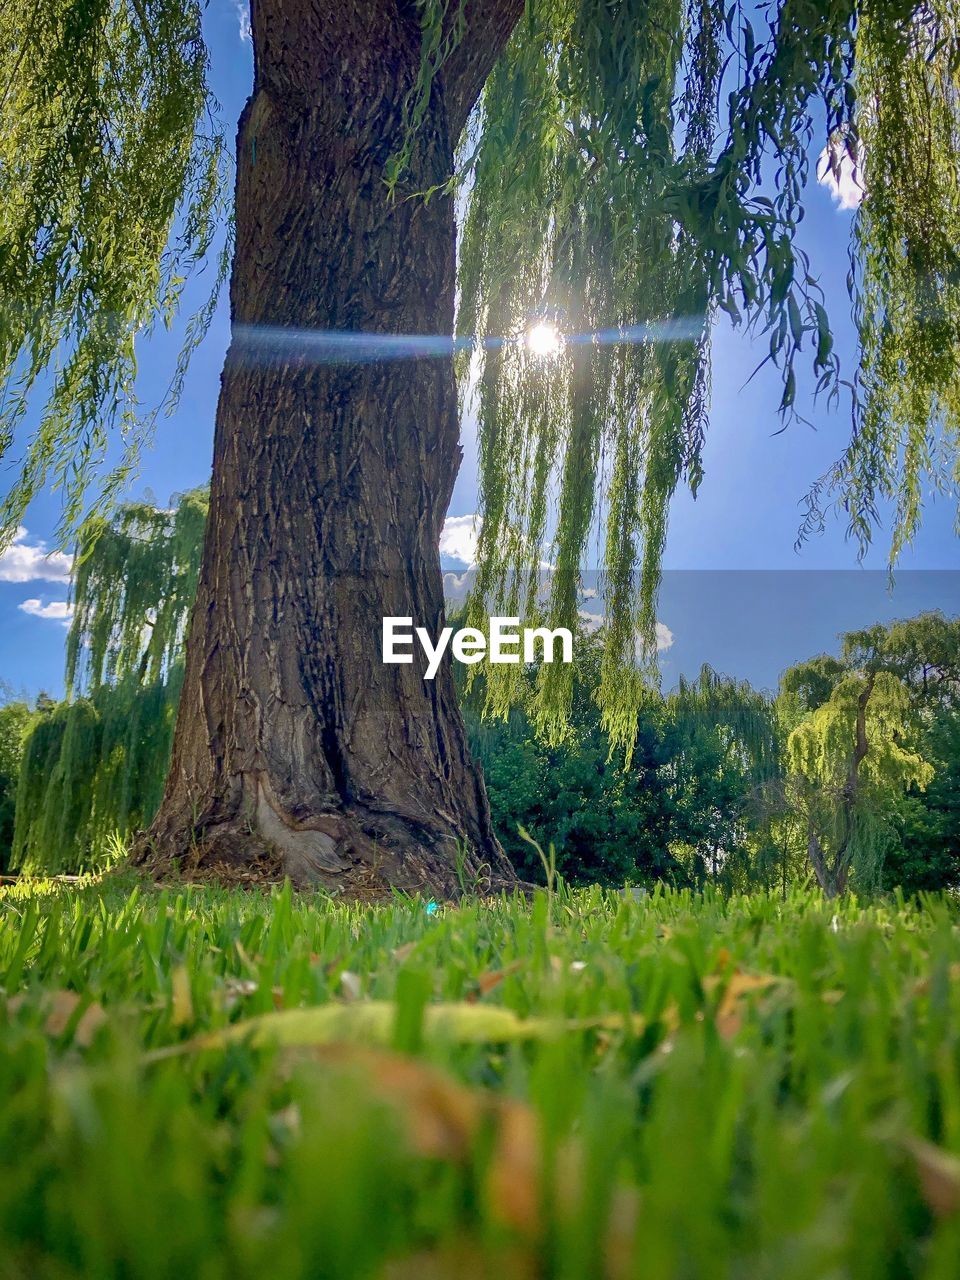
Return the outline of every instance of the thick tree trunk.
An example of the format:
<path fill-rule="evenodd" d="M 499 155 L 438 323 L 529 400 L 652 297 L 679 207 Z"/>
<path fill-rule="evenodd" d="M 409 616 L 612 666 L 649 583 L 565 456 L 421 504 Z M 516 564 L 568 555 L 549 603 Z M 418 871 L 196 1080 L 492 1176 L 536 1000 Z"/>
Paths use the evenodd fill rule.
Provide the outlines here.
<path fill-rule="evenodd" d="M 451 169 L 453 143 L 498 48 L 465 44 L 455 87 L 435 86 L 428 118 L 416 136 L 405 188 L 391 202 L 384 183 L 385 164 L 403 142 L 402 104 L 418 72 L 420 48 L 416 6 L 406 0 L 347 0 L 319 7 L 302 0 L 261 0 L 254 4 L 255 88 L 239 126 L 236 243 L 231 289 L 233 338 L 225 366 L 216 423 L 211 506 L 170 772 L 161 809 L 137 856 L 161 872 L 175 863 L 214 870 L 268 859 L 296 880 L 352 890 L 397 887 L 449 894 L 465 885 L 512 882 L 513 874 L 493 834 L 481 773 L 469 756 L 449 664 L 426 682 L 423 662 L 385 666 L 380 658 L 383 616 L 408 615 L 435 635 L 444 623 L 438 539 L 460 460 L 456 395 L 451 358 L 335 358 L 295 333 L 452 334 L 454 317 L 454 210 L 450 195 L 412 196 L 445 180 Z M 467 9 L 503 45 L 516 3 L 476 0 Z"/>

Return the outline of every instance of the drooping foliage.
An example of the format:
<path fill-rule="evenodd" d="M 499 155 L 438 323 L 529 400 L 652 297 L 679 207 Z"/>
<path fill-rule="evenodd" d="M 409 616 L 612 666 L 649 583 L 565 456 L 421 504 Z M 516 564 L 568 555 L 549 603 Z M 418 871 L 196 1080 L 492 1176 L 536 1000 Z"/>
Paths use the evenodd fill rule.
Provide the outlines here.
<path fill-rule="evenodd" d="M 146 502 L 126 503 L 111 517 L 86 524 L 71 585 L 74 614 L 67 642 L 66 679 L 68 690 L 80 686 L 95 689 L 106 682 L 121 681 L 131 676 L 139 683 L 162 681 L 180 655 L 189 614 L 195 596 L 208 504 L 208 489 L 200 488 L 179 496 L 167 510 Z"/>
<path fill-rule="evenodd" d="M 908 791 L 921 796 L 936 774 L 927 754 L 934 711 L 950 705 L 951 673 L 956 666 L 958 623 L 935 612 L 886 625 L 879 625 L 843 635 L 840 658 L 823 655 L 792 667 L 782 677 L 778 705 L 786 737 L 785 762 L 786 805 L 799 821 L 798 834 L 806 844 L 818 875 L 833 890 L 842 889 L 851 871 L 862 888 L 878 883 L 887 851 L 898 849 L 898 823 Z"/>
<path fill-rule="evenodd" d="M 954 473 L 956 439 L 943 421 L 959 347 L 955 217 L 958 165 L 957 20 L 948 1 L 840 0 L 748 6 L 716 0 L 531 0 L 508 50 L 491 77 L 463 146 L 467 193 L 461 261 L 460 331 L 484 338 L 476 400 L 480 428 L 482 514 L 474 614 L 489 608 L 569 626 L 576 614 L 580 571 L 592 556 L 601 572 L 607 615 L 601 706 L 611 737 L 628 748 L 655 651 L 655 602 L 670 499 L 678 484 L 700 485 L 708 407 L 710 322 L 719 310 L 764 332 L 783 378 L 782 413 L 795 413 L 800 359 L 809 360 L 820 392 L 838 397 L 843 381 L 822 299 L 796 237 L 811 160 L 822 144 L 821 117 L 829 136 L 861 136 L 875 162 L 866 166 L 869 193 L 855 231 L 852 291 L 862 335 L 864 376 L 853 392 L 854 435 L 842 466 L 814 491 L 813 508 L 833 486 L 865 545 L 885 495 L 899 504 L 894 556 L 916 529 L 921 483 L 932 474 L 944 485 Z M 538 721 L 549 732 L 560 733 L 571 696 L 570 670 L 558 665 L 542 669 Z M 568 337 L 548 360 L 522 338 L 529 324 L 549 321 Z M 502 713 L 518 694 L 518 672 L 502 666 L 489 684 L 489 708 Z M 939 327 L 903 357 L 934 298 Z M 897 96 L 909 99 L 910 132 L 906 147 Z M 920 234 L 926 224 L 938 225 L 932 243 Z"/>
<path fill-rule="evenodd" d="M 680 677 L 676 689 L 666 700 L 667 706 L 678 722 L 697 730 L 708 730 L 714 734 L 725 750 L 756 786 L 778 775 L 781 765 L 781 746 L 776 715 L 770 698 L 752 687 L 748 682 L 729 679 L 705 665 L 695 681 Z"/>
<path fill-rule="evenodd" d="M 864 549 L 869 542 L 881 503 L 890 503 L 896 513 L 891 552 L 892 562 L 919 527 L 924 486 L 956 490 L 960 474 L 960 42 L 960 11 L 953 0 L 924 0 L 909 23 L 887 23 L 881 11 L 865 5 L 858 27 L 855 76 L 856 107 L 845 129 L 840 157 L 853 157 L 865 195 L 854 225 L 851 283 L 860 338 L 861 410 L 850 446 L 811 497 L 812 523 L 818 523 L 822 484 L 842 498 L 851 533 Z"/>
<path fill-rule="evenodd" d="M 916 711 L 928 721 L 939 712 L 960 706 L 960 617 L 948 618 L 940 611 L 932 611 L 885 625 L 879 624 L 843 636 L 842 660 L 850 666 L 867 670 L 886 670 L 896 675 L 908 689 Z"/>
<path fill-rule="evenodd" d="M 67 643 L 66 674 L 68 688 L 74 696 L 37 714 L 24 748 L 18 784 L 12 860 L 22 870 L 72 871 L 102 859 L 110 837 L 147 826 L 159 806 L 170 754 L 175 716 L 183 674 L 182 651 L 188 617 L 195 593 L 207 506 L 207 490 L 200 489 L 181 495 L 168 510 L 143 502 L 122 505 L 112 517 L 87 526 L 76 558 L 71 593 L 75 608 Z"/>
<path fill-rule="evenodd" d="M 182 667 L 178 666 L 165 679 L 143 684 L 134 672 L 115 684 L 103 684 L 87 697 L 59 703 L 35 716 L 35 723 L 25 742 L 19 778 L 11 864 L 21 872 L 73 872 L 102 862 L 114 837 L 148 825 L 159 805 L 169 761 L 177 702 L 182 678 Z"/>
<path fill-rule="evenodd" d="M 0 704 L 0 873 L 9 865 L 13 842 L 16 796 L 24 742 L 32 717 L 30 707 L 22 701 L 11 700 Z M 4 692 L 0 682 L 0 698 Z"/>
<path fill-rule="evenodd" d="M 869 677 L 852 673 L 838 681 L 827 700 L 792 731 L 787 740 L 787 766 L 814 785 L 843 785 L 847 782 L 856 736 L 857 711 Z M 876 785 L 906 786 L 927 781 L 931 772 L 923 760 L 904 741 L 910 709 L 909 698 L 902 682 L 888 672 L 878 672 L 874 678 L 869 698 L 865 700 L 867 750 L 860 765 L 861 781 Z"/>
<path fill-rule="evenodd" d="M 60 487 L 64 500 L 61 540 L 69 539 L 83 512 L 92 480 L 97 479 L 95 509 L 120 492 L 149 423 L 136 400 L 137 342 L 158 323 L 169 323 L 176 312 L 188 272 L 206 259 L 228 219 L 226 151 L 208 86 L 208 56 L 201 31 L 203 0 L 40 0 L 0 6 L 0 383 L 0 458 L 7 452 L 32 405 L 32 430 L 16 477 L 0 508 L 0 544 L 16 528 L 31 497 L 47 483 Z M 223 248 L 210 303 L 194 317 L 169 393 L 175 399 L 189 351 L 202 337 L 229 260 Z M 111 428 L 118 428 L 124 443 L 120 461 L 102 474 Z"/>

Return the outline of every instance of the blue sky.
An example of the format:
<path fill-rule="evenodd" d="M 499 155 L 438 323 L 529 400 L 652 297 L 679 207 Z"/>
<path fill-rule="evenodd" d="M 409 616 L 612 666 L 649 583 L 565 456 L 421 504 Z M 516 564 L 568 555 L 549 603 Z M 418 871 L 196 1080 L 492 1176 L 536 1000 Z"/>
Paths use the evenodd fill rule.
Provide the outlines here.
<path fill-rule="evenodd" d="M 812 403 L 810 382 L 801 382 L 797 404 L 816 429 L 794 423 L 780 435 L 778 378 L 764 370 L 745 386 L 764 350 L 721 322 L 714 335 L 712 415 L 705 457 L 706 476 L 696 502 L 685 492 L 674 498 L 665 561 L 667 576 L 659 614 L 673 641 L 661 656 L 666 683 L 708 661 L 720 670 L 770 687 L 783 666 L 831 646 L 838 631 L 928 608 L 960 612 L 960 547 L 954 530 L 955 506 L 949 499 L 929 497 L 921 534 L 903 558 L 892 595 L 884 571 L 888 534 L 881 530 L 864 566 L 859 567 L 841 519 L 831 519 L 826 532 L 794 551 L 804 491 L 843 450 L 850 418 Z M 58 495 L 43 494 L 32 505 L 24 522 L 27 532 L 0 563 L 0 679 L 28 693 L 62 691 L 66 560 L 43 563 L 40 553 L 52 537 L 59 510 Z M 173 417 L 162 421 L 130 492 L 140 496 L 149 491 L 158 501 L 208 480 L 216 400 L 228 329 L 225 297 L 206 341 L 195 356 L 181 403 Z M 855 342 L 845 289 L 850 212 L 838 208 L 829 191 L 812 183 L 803 240 L 825 292 L 841 355 L 851 373 Z M 205 23 L 213 60 L 213 84 L 227 121 L 236 121 L 252 81 L 251 46 L 243 36 L 244 9 L 241 0 L 211 0 Z M 149 405 L 162 395 L 183 333 L 178 328 L 150 340 L 141 354 L 140 398 Z M 464 462 L 450 508 L 451 517 L 464 517 L 476 511 L 476 434 L 472 421 L 463 423 Z M 208 283 L 200 278 L 190 287 L 187 309 L 200 303 Z M 455 549 L 459 526 L 453 525 L 451 544 Z"/>

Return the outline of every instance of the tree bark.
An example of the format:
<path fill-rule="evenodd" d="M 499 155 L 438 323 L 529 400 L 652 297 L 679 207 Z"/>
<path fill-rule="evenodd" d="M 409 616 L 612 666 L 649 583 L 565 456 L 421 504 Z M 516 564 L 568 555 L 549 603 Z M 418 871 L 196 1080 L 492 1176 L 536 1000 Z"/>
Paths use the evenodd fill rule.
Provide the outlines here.
<path fill-rule="evenodd" d="M 304 0 L 254 0 L 252 16 L 255 59 L 254 92 L 241 117 L 237 146 L 236 244 L 231 283 L 232 339 L 223 374 L 216 423 L 210 511 L 169 775 L 160 812 L 136 856 L 156 869 L 249 867 L 265 857 L 296 881 L 355 891 L 391 887 L 445 894 L 515 879 L 493 833 L 481 773 L 469 754 L 448 661 L 429 682 L 419 655 L 411 666 L 381 663 L 381 628 L 384 615 L 408 616 L 436 636 L 444 621 L 439 536 L 461 457 L 452 357 L 375 359 L 362 345 L 348 363 L 295 334 L 453 334 L 455 227 L 451 195 L 416 196 L 448 178 L 457 134 L 522 8 L 522 0 L 474 0 L 466 6 L 468 26 L 452 68 L 435 82 L 426 121 L 418 130 L 403 187 L 391 201 L 384 182 L 386 162 L 403 144 L 403 103 L 417 76 L 421 54 L 417 7 L 411 0 L 346 0 L 323 6 Z"/>

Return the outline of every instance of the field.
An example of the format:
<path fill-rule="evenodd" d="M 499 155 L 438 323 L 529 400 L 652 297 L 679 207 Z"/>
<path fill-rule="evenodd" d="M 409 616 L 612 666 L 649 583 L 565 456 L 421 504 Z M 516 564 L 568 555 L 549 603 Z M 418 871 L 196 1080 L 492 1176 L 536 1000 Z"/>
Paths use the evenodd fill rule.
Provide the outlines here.
<path fill-rule="evenodd" d="M 960 1061 L 960 943 L 956 913 L 946 900 L 831 905 L 810 894 L 732 899 L 660 891 L 637 900 L 595 890 L 452 907 L 413 900 L 363 908 L 279 889 L 270 894 L 191 887 L 165 893 L 120 875 L 78 886 L 14 886 L 0 897 L 0 1273 L 3 1279 L 90 1277 L 439 1277 L 745 1277 L 751 1280 L 960 1275 Z"/>

